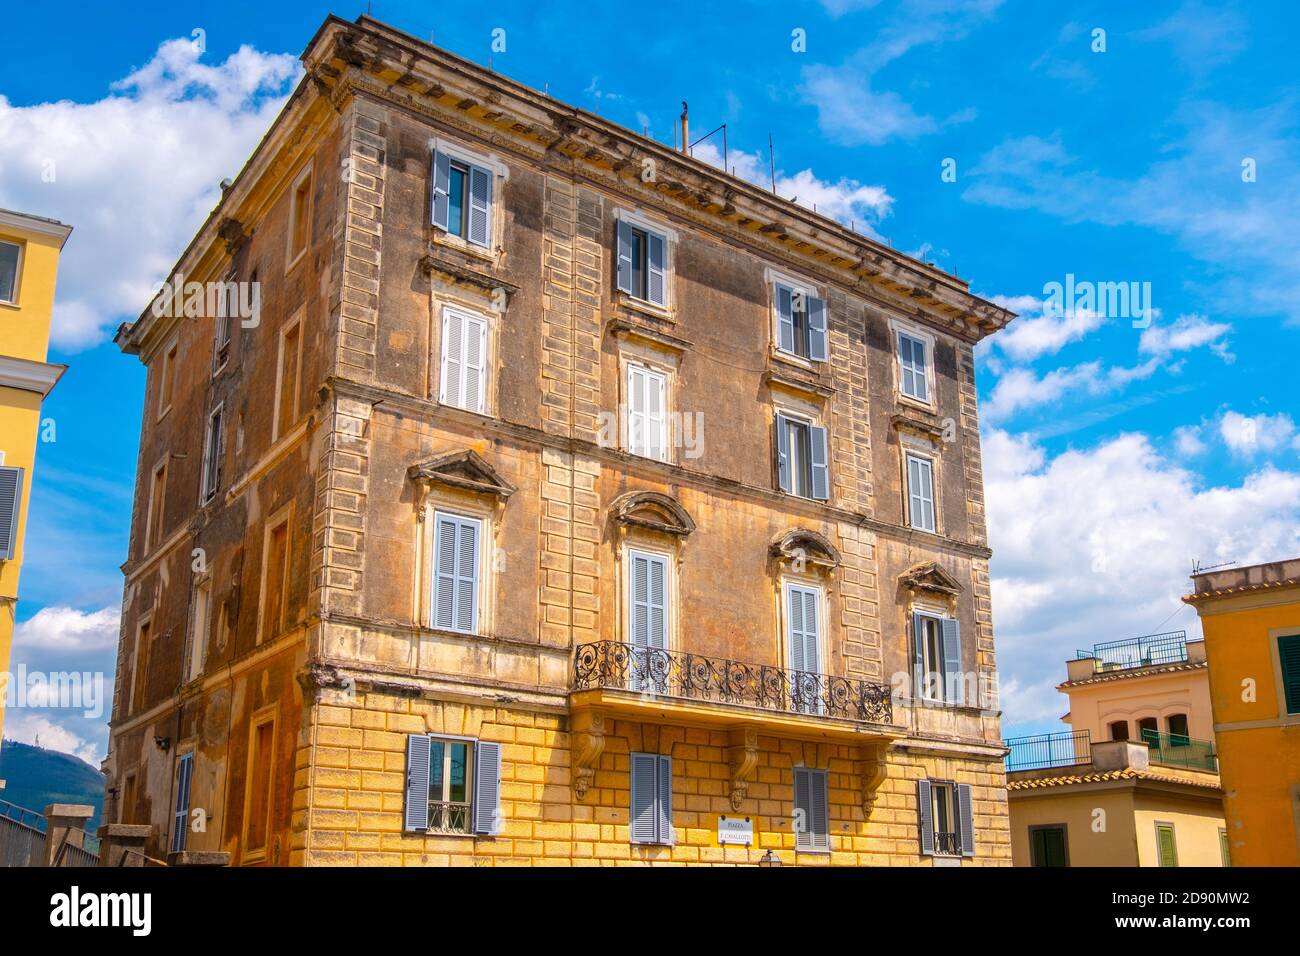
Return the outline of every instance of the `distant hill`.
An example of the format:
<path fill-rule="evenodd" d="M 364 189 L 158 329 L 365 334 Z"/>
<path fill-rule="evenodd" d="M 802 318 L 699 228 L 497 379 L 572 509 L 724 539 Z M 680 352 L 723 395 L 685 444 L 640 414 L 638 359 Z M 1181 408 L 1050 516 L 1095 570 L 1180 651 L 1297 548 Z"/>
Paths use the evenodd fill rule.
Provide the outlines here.
<path fill-rule="evenodd" d="M 0 791 L 0 800 L 40 813 L 51 803 L 69 803 L 95 806 L 96 813 L 87 824 L 87 831 L 93 834 L 99 825 L 103 807 L 104 776 L 93 766 L 73 755 L 34 746 L 5 738 L 0 745 L 0 779 L 7 783 Z"/>

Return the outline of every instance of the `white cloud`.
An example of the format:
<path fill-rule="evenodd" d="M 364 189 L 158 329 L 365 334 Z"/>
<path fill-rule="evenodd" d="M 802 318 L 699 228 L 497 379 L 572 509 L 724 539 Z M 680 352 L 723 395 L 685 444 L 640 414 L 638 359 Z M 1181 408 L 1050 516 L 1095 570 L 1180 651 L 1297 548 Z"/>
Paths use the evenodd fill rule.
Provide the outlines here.
<path fill-rule="evenodd" d="M 1300 450 L 1300 435 L 1292 418 L 1284 413 L 1247 416 L 1231 410 L 1224 412 L 1219 421 L 1219 435 L 1231 452 L 1242 457 L 1250 457 L 1260 453 L 1271 453 L 1290 448 Z"/>
<path fill-rule="evenodd" d="M 1233 360 L 1224 337 L 1231 331 L 1231 326 L 1225 323 L 1214 323 L 1201 314 L 1180 315 L 1171 326 L 1163 326 L 1154 323 L 1144 330 L 1139 340 L 1139 351 L 1160 356 L 1208 346 L 1211 350 L 1226 361 Z"/>
<path fill-rule="evenodd" d="M 1092 310 L 1045 311 L 1045 301 L 1033 296 L 993 296 L 992 301 L 1019 314 L 1019 318 L 992 340 L 996 347 L 1015 361 L 1030 361 L 1047 354 L 1054 354 L 1067 344 L 1081 339 L 1105 323 L 1107 317 Z"/>
<path fill-rule="evenodd" d="M 1184 457 L 1194 457 L 1204 453 L 1209 448 L 1201 437 L 1201 431 L 1199 426 L 1182 426 L 1175 429 L 1173 434 L 1176 448 L 1179 454 Z"/>
<path fill-rule="evenodd" d="M 221 63 L 206 65 L 188 39 L 163 42 L 149 62 L 114 85 L 112 94 L 90 104 L 64 101 L 16 107 L 0 95 L 0 206 L 60 219 L 75 227 L 62 255 L 52 333 L 53 345 L 69 351 L 95 346 L 118 321 L 135 317 L 146 304 L 153 286 L 160 281 L 218 199 L 220 179 L 235 176 L 282 105 L 287 85 L 298 75 L 298 61 L 289 54 L 265 54 L 244 46 Z M 53 182 L 43 180 L 52 169 Z"/>
<path fill-rule="evenodd" d="M 1050 459 L 1026 438 L 989 429 L 984 438 L 992 569 L 993 605 L 1007 725 L 1052 719 L 1066 710 L 1066 699 L 1050 690 L 1064 678 L 1066 658 L 1096 642 L 1185 627 L 1193 637 L 1198 633 L 1195 613 L 1178 601 L 1187 590 L 1191 561 L 1252 563 L 1300 554 L 1300 473 L 1264 467 L 1234 485 L 1204 487 L 1195 475 L 1160 455 L 1145 434 L 1125 434 L 1088 449 L 1067 451 Z"/>
<path fill-rule="evenodd" d="M 1158 369 L 1158 360 L 1154 359 L 1141 365 L 1130 367 L 1103 367 L 1099 360 L 1070 367 L 1059 368 L 1040 376 L 1030 369 L 1022 367 L 1013 368 L 1001 373 L 982 411 L 984 418 L 991 422 L 1002 421 L 1018 411 L 1054 403 L 1065 396 L 1082 391 L 1095 396 L 1118 390 L 1133 381 L 1148 377 Z"/>
<path fill-rule="evenodd" d="M 82 738 L 72 731 L 51 721 L 47 716 L 11 711 L 6 714 L 5 734 L 7 738 L 76 756 L 97 768 L 104 756 L 102 746 Z"/>
<path fill-rule="evenodd" d="M 29 648 L 37 651 L 70 652 L 92 651 L 115 647 L 119 636 L 120 612 L 118 608 L 105 608 L 92 612 L 83 612 L 73 608 L 50 606 L 41 609 L 28 620 L 17 625 L 14 632 L 15 646 Z"/>

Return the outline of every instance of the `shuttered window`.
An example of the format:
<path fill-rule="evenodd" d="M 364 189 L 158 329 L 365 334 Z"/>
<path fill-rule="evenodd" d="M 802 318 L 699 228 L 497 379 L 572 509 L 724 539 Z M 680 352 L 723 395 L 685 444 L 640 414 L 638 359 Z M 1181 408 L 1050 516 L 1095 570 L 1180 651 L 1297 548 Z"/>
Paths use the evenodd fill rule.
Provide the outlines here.
<path fill-rule="evenodd" d="M 828 775 L 826 770 L 798 767 L 793 768 L 794 795 L 794 810 L 793 821 L 796 838 L 796 849 L 801 851 L 830 852 Z"/>
<path fill-rule="evenodd" d="M 476 633 L 478 625 L 478 581 L 480 520 L 442 513 L 436 513 L 434 530 L 434 570 L 433 593 L 434 627 L 466 633 Z"/>
<path fill-rule="evenodd" d="M 619 290 L 641 300 L 660 306 L 667 306 L 667 239 L 665 235 L 623 219 L 619 219 L 616 232 L 617 256 L 616 282 Z"/>
<path fill-rule="evenodd" d="M 489 169 L 440 150 L 433 154 L 432 223 L 447 233 L 474 245 L 488 248 L 491 237 L 492 195 L 493 174 Z"/>
<path fill-rule="evenodd" d="M 1062 826 L 1039 826 L 1031 827 L 1029 833 L 1031 845 L 1031 864 L 1035 867 L 1067 867 L 1068 863 L 1066 827 Z"/>
<path fill-rule="evenodd" d="M 912 528 L 929 532 L 936 532 L 936 516 L 934 496 L 933 465 L 929 459 L 916 455 L 906 454 L 909 523 Z"/>
<path fill-rule="evenodd" d="M 18 244 L 0 240 L 0 301 L 13 304 L 17 302 L 18 294 L 19 265 L 22 249 Z"/>
<path fill-rule="evenodd" d="M 897 335 L 897 342 L 900 372 L 899 388 L 902 395 L 924 402 L 930 402 L 928 373 L 927 342 L 900 330 Z"/>
<path fill-rule="evenodd" d="M 404 830 L 412 832 L 495 835 L 501 831 L 500 795 L 501 751 L 499 743 L 463 738 L 446 738 L 422 734 L 412 734 L 407 737 L 406 777 L 404 811 Z"/>
<path fill-rule="evenodd" d="M 1156 837 L 1158 856 L 1158 863 L 1160 867 L 1178 867 L 1178 861 L 1175 831 L 1174 824 L 1156 823 Z"/>
<path fill-rule="evenodd" d="M 446 307 L 443 314 L 442 347 L 440 385 L 440 402 L 479 413 L 486 411 L 486 362 L 488 346 L 487 334 L 488 326 L 486 318 L 464 310 Z"/>
<path fill-rule="evenodd" d="M 673 840 L 672 817 L 672 761 L 670 756 L 645 753 L 632 753 L 630 763 L 630 789 L 629 834 L 631 843 L 650 844 L 671 844 Z"/>
<path fill-rule="evenodd" d="M 1280 668 L 1286 712 L 1290 714 L 1300 714 L 1300 634 L 1279 636 L 1278 641 L 1278 649 Z"/>
<path fill-rule="evenodd" d="M 668 565 L 665 556 L 637 551 L 629 551 L 629 603 L 631 643 L 638 647 L 665 649 L 668 642 Z"/>
<path fill-rule="evenodd" d="M 22 495 L 23 469 L 10 466 L 0 466 L 0 560 L 12 560 L 17 552 L 18 540 L 18 524 Z"/>
<path fill-rule="evenodd" d="M 918 612 L 913 613 L 913 661 L 916 696 L 924 700 L 965 705 L 965 683 L 963 679 L 960 625 L 956 619 Z"/>
<path fill-rule="evenodd" d="M 1219 836 L 1221 856 L 1221 865 L 1224 867 L 1231 867 L 1230 845 L 1227 830 L 1222 828 L 1218 830 Z"/>
<path fill-rule="evenodd" d="M 976 848 L 973 815 L 973 800 L 970 785 L 924 779 L 917 783 L 919 839 L 922 854 L 934 856 L 957 856 L 974 857 Z"/>
<path fill-rule="evenodd" d="M 172 853 L 186 850 L 189 823 L 190 801 L 194 753 L 192 751 L 180 756 L 178 763 L 175 806 L 174 811 L 173 836 L 171 846 Z"/>
<path fill-rule="evenodd" d="M 220 488 L 224 451 L 224 424 L 223 406 L 218 406 L 209 416 L 206 430 L 201 480 L 201 502 L 208 502 Z"/>
<path fill-rule="evenodd" d="M 827 356 L 825 302 L 805 289 L 777 281 L 774 285 L 774 297 L 777 311 L 778 347 L 781 351 L 814 361 L 825 361 Z"/>
<path fill-rule="evenodd" d="M 775 417 L 778 481 L 779 488 L 787 493 L 817 500 L 829 500 L 828 445 L 826 429 L 778 412 Z"/>
<path fill-rule="evenodd" d="M 787 616 L 787 640 L 791 670 L 798 672 L 821 673 L 819 642 L 820 618 L 819 611 L 819 594 L 818 589 L 787 583 L 786 592 Z"/>
<path fill-rule="evenodd" d="M 627 369 L 627 450 L 633 454 L 662 461 L 667 459 L 668 440 L 666 407 L 667 377 L 659 371 L 637 364 L 628 364 Z"/>

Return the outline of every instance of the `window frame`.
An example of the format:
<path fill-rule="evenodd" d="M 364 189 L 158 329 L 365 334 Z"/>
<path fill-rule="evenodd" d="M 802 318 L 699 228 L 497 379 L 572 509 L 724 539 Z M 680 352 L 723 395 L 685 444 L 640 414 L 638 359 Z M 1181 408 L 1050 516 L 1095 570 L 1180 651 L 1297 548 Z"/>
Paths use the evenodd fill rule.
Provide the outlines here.
<path fill-rule="evenodd" d="M 1161 868 L 1176 868 L 1180 867 L 1176 833 L 1176 828 L 1173 822 L 1154 820 L 1155 846 L 1157 866 Z M 1169 830 L 1172 855 L 1172 863 L 1168 864 L 1164 863 L 1164 857 L 1161 849 L 1160 836 L 1162 828 Z"/>
<path fill-rule="evenodd" d="M 257 646 L 281 636 L 288 630 L 289 582 L 291 578 L 293 550 L 293 507 L 291 502 L 269 516 L 264 526 L 258 609 Z M 268 631 L 267 614 L 268 609 L 270 558 L 274 533 L 280 526 L 285 526 L 285 556 L 280 585 L 279 619 Z"/>
<path fill-rule="evenodd" d="M 254 713 L 249 722 L 249 740 L 245 772 L 244 801 L 242 811 L 241 863 L 252 863 L 266 860 L 272 839 L 272 820 L 274 816 L 274 790 L 276 775 L 276 758 L 278 747 L 278 705 L 272 704 Z M 263 829 L 263 842 L 257 847 L 250 846 L 253 821 L 252 802 L 256 771 L 258 730 L 270 724 L 270 743 L 267 755 L 265 817 L 260 822 Z"/>
<path fill-rule="evenodd" d="M 814 284 L 768 267 L 765 271 L 765 279 L 770 297 L 772 352 L 782 359 L 813 370 L 829 361 L 829 309 L 820 287 Z M 822 314 L 825 358 L 812 358 L 812 343 L 811 310 L 805 307 L 802 340 L 804 352 L 798 351 L 800 340 L 800 330 L 797 322 L 794 323 L 795 351 L 789 351 L 781 347 L 780 320 L 780 290 L 784 286 L 792 295 L 792 321 L 796 314 L 793 309 L 794 296 L 801 293 L 807 298 L 817 299 L 822 302 Z"/>
<path fill-rule="evenodd" d="M 0 306 L 19 308 L 21 303 L 21 292 L 26 246 L 26 241 L 12 238 L 0 237 L 0 244 L 12 245 L 18 250 L 15 261 L 12 299 L 0 299 Z"/>
<path fill-rule="evenodd" d="M 150 473 L 148 506 L 145 517 L 144 542 L 143 554 L 147 556 L 160 546 L 163 529 L 165 525 L 167 482 L 170 460 L 170 452 L 156 462 Z"/>
<path fill-rule="evenodd" d="M 219 402 L 209 413 L 205 421 L 204 440 L 204 451 L 201 463 L 200 486 L 200 508 L 214 499 L 220 489 L 225 451 L 224 439 L 225 435 L 224 402 Z M 213 419 L 219 419 L 214 443 Z"/>
<path fill-rule="evenodd" d="M 484 616 L 486 569 L 488 519 L 486 515 L 467 513 L 439 506 L 432 511 L 429 571 L 426 593 L 429 607 L 428 626 L 432 629 L 466 635 L 481 635 L 485 631 Z M 474 586 L 472 594 L 471 621 L 468 629 L 456 626 L 458 615 L 459 588 L 453 588 L 452 624 L 445 626 L 439 622 L 437 594 L 439 581 L 439 526 L 444 521 L 454 522 L 458 528 L 464 525 L 472 525 L 475 530 Z M 459 577 L 453 569 L 452 575 L 453 583 Z"/>
<path fill-rule="evenodd" d="M 438 363 L 437 400 L 439 404 L 476 414 L 490 416 L 494 413 L 491 400 L 494 365 L 494 324 L 489 313 L 455 302 L 444 302 L 439 310 L 438 335 Z M 448 358 L 447 349 L 449 341 L 448 326 L 452 315 L 459 317 L 462 322 L 481 322 L 481 367 L 479 372 L 478 408 L 470 408 L 448 399 L 447 391 L 449 383 L 447 371 Z M 464 392 L 464 360 L 467 337 L 462 335 L 461 357 L 457 360 L 461 370 L 461 391 Z"/>
<path fill-rule="evenodd" d="M 628 358 L 623 361 L 622 383 L 625 409 L 622 448 L 629 454 L 650 460 L 671 463 L 673 459 L 670 402 L 672 379 L 672 371 L 639 358 Z M 633 424 L 633 375 L 638 372 L 651 382 L 657 382 L 661 395 L 661 407 L 657 432 L 660 455 L 652 455 L 651 433 L 647 430 L 642 448 L 636 446 Z M 644 410 L 640 413 L 650 422 L 651 417 L 648 411 Z"/>
<path fill-rule="evenodd" d="M 126 710 L 128 718 L 143 712 L 147 693 L 143 683 L 147 682 L 153 643 L 157 638 L 153 626 L 153 611 L 139 617 L 135 629 L 136 638 L 132 652 L 132 671 Z M 140 680 L 142 669 L 144 673 L 144 682 Z M 147 640 L 145 633 L 148 629 Z"/>
<path fill-rule="evenodd" d="M 946 681 L 946 659 L 944 655 L 942 623 L 946 616 L 937 611 L 921 608 L 912 610 L 913 621 L 920 619 L 923 623 L 921 628 L 924 635 L 921 645 L 921 657 L 922 673 L 913 683 L 921 688 L 920 699 L 930 704 L 948 704 Z M 937 676 L 939 683 L 940 697 L 931 696 L 929 692 L 933 687 L 930 679 L 932 675 Z M 929 625 L 933 625 L 934 654 L 938 657 L 937 661 L 932 661 L 931 640 Z M 914 636 L 916 627 L 914 622 L 913 627 Z"/>
<path fill-rule="evenodd" d="M 232 268 L 226 273 L 223 283 L 225 289 L 220 300 L 218 315 L 214 317 L 214 330 L 212 368 L 211 377 L 215 378 L 228 366 L 233 336 L 234 319 L 237 309 L 233 307 L 229 299 L 229 288 L 237 283 L 237 271 Z"/>
<path fill-rule="evenodd" d="M 1037 860 L 1035 837 L 1037 833 L 1045 831 L 1059 831 L 1062 836 L 1063 862 L 1060 868 L 1069 868 L 1069 848 L 1068 825 L 1063 823 L 1029 825 L 1028 830 L 1028 837 L 1030 853 L 1030 866 L 1034 868 L 1054 868 L 1046 863 L 1040 864 Z"/>
<path fill-rule="evenodd" d="M 431 819 L 434 802 L 447 805 L 455 803 L 465 805 L 464 829 L 438 828 L 428 827 L 426 833 L 441 836 L 477 836 L 474 827 L 474 815 L 476 791 L 476 739 L 472 738 L 429 732 L 430 748 L 429 789 L 427 797 Z M 465 761 L 464 782 L 467 800 L 453 801 L 449 799 L 452 784 L 450 771 L 453 746 L 463 746 L 465 750 Z M 434 744 L 444 745 L 442 793 L 447 799 L 433 800 L 434 779 L 432 755 Z"/>
<path fill-rule="evenodd" d="M 795 826 L 795 852 L 828 855 L 833 852 L 832 837 L 832 806 L 830 798 L 829 773 L 827 769 L 807 766 L 792 766 L 791 789 L 792 827 Z M 814 781 L 819 781 L 826 807 L 826 830 L 824 834 L 816 833 L 808 827 L 801 831 L 797 828 L 798 811 L 803 808 L 805 820 L 811 818 L 813 814 L 815 801 L 813 791 Z M 806 773 L 810 782 L 809 791 L 809 807 L 799 808 L 797 777 L 799 773 Z M 824 838 L 825 846 L 817 846 L 818 838 Z"/>
<path fill-rule="evenodd" d="M 937 407 L 935 361 L 936 335 L 913 324 L 893 318 L 890 323 L 895 383 L 895 395 L 898 401 L 914 405 L 933 412 Z M 904 390 L 905 377 L 901 343 L 902 335 L 920 344 L 925 350 L 924 380 L 926 389 L 926 397 L 922 399 Z M 915 377 L 915 368 L 911 369 Z"/>
<path fill-rule="evenodd" d="M 501 213 L 501 186 L 509 180 L 508 167 L 493 154 L 480 153 L 458 142 L 435 136 L 429 140 L 429 155 L 428 182 L 430 191 L 427 223 L 433 231 L 434 241 L 447 244 L 475 255 L 496 259 L 501 244 L 504 217 Z M 435 220 L 436 192 L 436 166 L 438 153 L 445 153 L 450 161 L 467 169 L 462 210 L 463 235 L 451 232 L 438 225 Z M 480 244 L 469 240 L 469 217 L 472 187 L 472 176 L 475 169 L 488 176 L 488 194 L 486 234 L 486 244 Z M 448 197 L 450 217 L 450 190 Z"/>
<path fill-rule="evenodd" d="M 286 231 L 286 260 L 285 273 L 288 274 L 304 256 L 312 244 L 312 220 L 314 212 L 314 199 L 313 162 L 309 160 L 295 176 L 289 188 L 289 208 L 288 227 Z M 306 200 L 305 226 L 301 249 L 295 247 L 299 207 L 304 184 Z"/>
<path fill-rule="evenodd" d="M 299 307 L 281 327 L 277 336 L 277 357 L 271 440 L 272 445 L 293 431 L 301 417 L 299 403 L 302 390 L 302 360 L 304 333 L 304 307 Z M 293 359 L 294 371 L 294 384 L 289 419 L 281 426 L 285 365 L 285 346 L 287 338 L 296 330 L 297 340 Z"/>
<path fill-rule="evenodd" d="M 903 448 L 905 513 L 908 529 L 936 535 L 940 535 L 939 508 L 936 475 L 938 469 L 937 457 L 914 448 L 907 447 Z M 925 496 L 915 494 L 912 481 L 912 461 L 926 469 L 929 478 L 928 501 Z M 917 523 L 913 500 L 918 498 L 923 506 L 928 503 L 930 508 L 931 528 Z M 924 506 L 921 514 L 924 516 Z"/>
<path fill-rule="evenodd" d="M 674 308 L 675 247 L 678 240 L 677 232 L 663 223 L 650 219 L 638 211 L 619 207 L 613 210 L 615 227 L 613 249 L 613 288 L 616 299 L 629 308 L 667 317 L 672 315 Z M 644 262 L 641 268 L 645 277 L 646 293 L 645 297 L 619 287 L 618 266 L 619 259 L 618 234 L 620 226 L 625 221 L 631 229 L 656 236 L 662 241 L 664 249 L 663 278 L 664 292 L 662 304 L 649 299 L 649 241 L 644 243 Z M 633 270 L 634 276 L 638 264 L 633 258 Z"/>
<path fill-rule="evenodd" d="M 674 777 L 671 755 L 641 751 L 631 751 L 629 757 L 628 842 L 635 846 L 673 846 L 676 842 L 676 835 L 673 823 L 673 793 Z M 653 760 L 655 784 L 651 795 L 650 808 L 654 816 L 653 834 L 651 838 L 639 840 L 634 837 L 636 799 L 635 769 L 638 758 Z M 662 799 L 665 788 L 667 792 L 668 806 L 664 808 Z M 666 773 L 666 781 L 661 777 Z"/>
<path fill-rule="evenodd" d="M 782 493 L 808 501 L 830 503 L 832 490 L 832 478 L 830 466 L 832 444 L 828 426 L 822 425 L 820 416 L 806 410 L 797 410 L 785 405 L 777 404 L 774 409 L 773 425 L 775 440 L 774 458 L 776 489 Z M 813 429 L 821 429 L 825 434 L 826 498 L 815 497 L 815 481 L 813 465 Z M 791 435 L 789 427 L 782 428 L 782 421 L 800 426 L 807 437 L 806 450 L 806 469 L 796 476 L 793 443 L 788 447 L 783 447 L 782 442 Z M 780 464 L 783 451 L 787 460 L 790 477 L 790 490 L 781 487 Z M 807 494 L 799 490 L 799 478 L 807 478 Z"/>
<path fill-rule="evenodd" d="M 1268 640 L 1277 697 L 1278 721 L 1282 726 L 1300 723 L 1300 699 L 1296 700 L 1297 710 L 1290 710 L 1291 703 L 1288 699 L 1286 683 L 1287 670 L 1283 660 L 1282 641 L 1287 640 L 1295 640 L 1300 647 L 1300 631 L 1293 626 L 1269 629 Z"/>
<path fill-rule="evenodd" d="M 207 649 L 210 643 L 212 630 L 212 579 L 209 573 L 196 581 L 192 590 L 192 601 L 190 638 L 184 663 L 185 671 L 184 683 L 192 682 L 202 676 L 206 659 Z"/>
<path fill-rule="evenodd" d="M 676 591 L 674 555 L 668 551 L 656 548 L 642 541 L 628 541 L 623 550 L 623 561 L 625 566 L 621 575 L 624 607 L 622 615 L 624 643 L 630 647 L 638 647 L 635 641 L 635 600 L 633 574 L 636 558 L 662 562 L 664 571 L 664 620 L 663 651 L 672 652 L 676 646 Z M 650 649 L 659 650 L 651 645 L 647 645 Z"/>
<path fill-rule="evenodd" d="M 175 799 L 172 810 L 172 834 L 169 843 L 171 853 L 183 852 L 187 849 L 192 807 L 192 793 L 195 750 L 191 747 L 178 752 L 175 775 Z M 182 797 L 184 801 L 184 810 L 181 809 Z"/>
<path fill-rule="evenodd" d="M 176 363 L 179 357 L 179 335 L 174 335 L 162 350 L 160 354 L 161 364 L 159 371 L 158 397 L 155 421 L 161 421 L 171 409 L 174 403 L 176 380 Z"/>

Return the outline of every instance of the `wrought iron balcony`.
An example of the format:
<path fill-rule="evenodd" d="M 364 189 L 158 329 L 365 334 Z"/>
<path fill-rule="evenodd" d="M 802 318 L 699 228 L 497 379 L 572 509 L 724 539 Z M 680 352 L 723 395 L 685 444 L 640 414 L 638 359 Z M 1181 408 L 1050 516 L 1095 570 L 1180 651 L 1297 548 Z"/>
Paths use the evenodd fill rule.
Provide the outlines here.
<path fill-rule="evenodd" d="M 960 856 L 962 851 L 960 834 L 955 832 L 943 832 L 935 831 L 934 836 L 934 849 L 936 855 Z"/>
<path fill-rule="evenodd" d="M 679 653 L 609 641 L 602 641 L 578 646 L 575 657 L 573 690 L 626 690 L 652 698 L 672 698 L 756 708 L 776 712 L 882 724 L 893 723 L 891 691 L 887 685 L 738 661 L 713 658 L 691 653 Z"/>
<path fill-rule="evenodd" d="M 429 801 L 429 819 L 428 830 L 432 833 L 470 833 L 470 804 L 461 802 Z"/>

